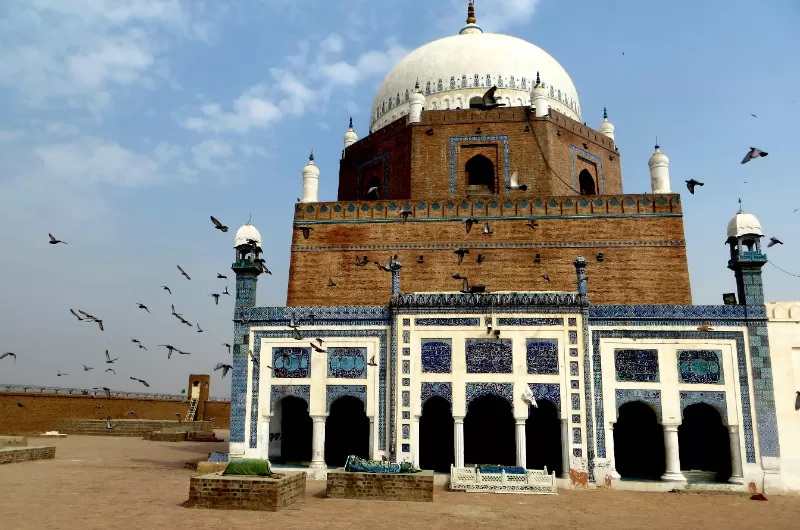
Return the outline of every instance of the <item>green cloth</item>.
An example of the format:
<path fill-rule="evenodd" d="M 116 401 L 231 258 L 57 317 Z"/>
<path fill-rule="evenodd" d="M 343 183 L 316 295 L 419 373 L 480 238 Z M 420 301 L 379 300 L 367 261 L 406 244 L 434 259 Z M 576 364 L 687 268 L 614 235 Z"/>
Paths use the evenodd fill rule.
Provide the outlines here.
<path fill-rule="evenodd" d="M 268 476 L 272 475 L 270 464 L 269 460 L 257 459 L 241 459 L 230 461 L 222 475 L 236 475 L 259 476 Z"/>

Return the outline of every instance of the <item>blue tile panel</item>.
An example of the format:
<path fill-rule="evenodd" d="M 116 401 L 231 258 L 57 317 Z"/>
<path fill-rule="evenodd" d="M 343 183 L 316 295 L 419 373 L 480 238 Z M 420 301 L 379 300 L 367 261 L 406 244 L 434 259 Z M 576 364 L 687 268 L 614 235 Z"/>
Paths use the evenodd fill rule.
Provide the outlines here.
<path fill-rule="evenodd" d="M 391 271 L 391 277 L 392 295 L 400 295 L 401 284 L 400 269 L 397 267 Z"/>
<path fill-rule="evenodd" d="M 410 354 L 410 348 L 406 347 L 402 348 L 402 355 L 405 356 L 409 356 Z"/>
<path fill-rule="evenodd" d="M 402 406 L 405 407 L 410 407 L 410 392 L 408 391 L 402 391 Z"/>
<path fill-rule="evenodd" d="M 604 195 L 604 176 L 602 159 L 596 155 L 582 149 L 576 146 L 572 145 L 570 147 L 570 153 L 572 181 L 572 185 L 573 189 L 577 190 L 579 185 L 575 170 L 575 158 L 584 159 L 590 164 L 593 164 L 596 168 L 598 176 L 598 183 L 597 190 L 600 195 Z"/>
<path fill-rule="evenodd" d="M 236 283 L 235 306 L 238 308 L 252 308 L 256 302 L 256 296 L 257 276 L 250 274 L 236 274 Z"/>
<path fill-rule="evenodd" d="M 578 458 L 582 457 L 582 449 L 580 448 L 574 448 L 573 451 L 573 456 Z"/>
<path fill-rule="evenodd" d="M 229 460 L 229 454 L 220 452 L 214 452 L 209 455 L 208 462 L 213 462 L 217 463 L 228 462 Z"/>
<path fill-rule="evenodd" d="M 509 156 L 509 147 L 508 136 L 472 136 L 468 137 L 450 137 L 450 192 L 453 196 L 456 192 L 456 165 L 457 161 L 456 150 L 456 144 L 462 142 L 478 142 L 503 141 L 503 158 L 504 162 L 503 166 L 506 194 L 510 193 Z M 460 160 L 459 163 L 463 166 L 467 160 Z"/>
<path fill-rule="evenodd" d="M 342 397 L 347 396 L 358 398 L 364 404 L 364 408 L 366 411 L 367 395 L 367 389 L 366 385 L 326 385 L 326 412 L 330 413 L 330 408 L 333 402 Z"/>
<path fill-rule="evenodd" d="M 423 373 L 450 373 L 452 370 L 452 344 L 451 339 L 423 339 L 421 342 L 421 364 Z"/>
<path fill-rule="evenodd" d="M 452 384 L 448 382 L 423 382 L 421 386 L 421 403 L 424 404 L 430 397 L 437 396 L 444 398 L 452 405 Z"/>
<path fill-rule="evenodd" d="M 573 357 L 579 357 L 578 348 L 570 348 L 569 351 L 570 356 Z"/>
<path fill-rule="evenodd" d="M 573 361 L 571 362 L 570 363 L 570 376 L 578 376 L 579 374 L 579 364 L 577 361 Z"/>
<path fill-rule="evenodd" d="M 403 424 L 401 425 L 402 431 L 402 439 L 406 440 L 410 439 L 410 424 Z"/>
<path fill-rule="evenodd" d="M 403 326 L 410 326 L 410 318 L 402 318 Z"/>
<path fill-rule="evenodd" d="M 366 371 L 367 361 L 367 348 L 363 347 L 329 347 L 327 351 L 327 377 L 332 378 L 343 378 L 366 379 L 367 375 Z"/>
<path fill-rule="evenodd" d="M 568 319 L 568 325 L 571 326 L 577 326 L 577 318 L 571 317 L 569 318 Z"/>
<path fill-rule="evenodd" d="M 532 374 L 559 374 L 558 339 L 526 339 L 526 353 L 527 373 Z"/>
<path fill-rule="evenodd" d="M 563 318 L 523 318 L 498 318 L 498 325 L 501 326 L 563 326 Z"/>
<path fill-rule="evenodd" d="M 572 429 L 572 443 L 577 444 L 581 444 L 582 442 L 581 429 L 576 427 Z"/>
<path fill-rule="evenodd" d="M 512 373 L 513 369 L 512 344 L 511 339 L 502 339 L 498 340 L 490 339 L 465 339 L 466 373 Z"/>
<path fill-rule="evenodd" d="M 401 414 L 401 418 L 404 420 L 409 420 L 410 418 L 410 411 L 402 411 Z"/>
<path fill-rule="evenodd" d="M 681 416 L 683 417 L 686 407 L 696 404 L 702 403 L 715 407 L 720 414 L 723 422 L 728 423 L 729 421 L 727 410 L 726 393 L 723 391 L 714 392 L 702 391 L 680 391 L 680 398 Z"/>
<path fill-rule="evenodd" d="M 402 386 L 406 387 L 409 386 L 410 386 L 410 378 L 402 378 Z"/>
<path fill-rule="evenodd" d="M 575 411 L 580 410 L 580 395 L 577 393 L 572 393 L 571 396 L 571 409 Z"/>
<path fill-rule="evenodd" d="M 574 345 L 578 343 L 578 335 L 577 331 L 571 330 L 568 333 L 569 337 L 569 341 L 570 345 Z"/>
<path fill-rule="evenodd" d="M 605 432 L 603 418 L 602 396 L 603 392 L 602 383 L 602 371 L 600 351 L 600 340 L 606 338 L 654 339 L 665 340 L 732 340 L 736 341 L 738 375 L 739 377 L 740 399 L 742 406 L 742 427 L 744 432 L 746 461 L 750 463 L 756 463 L 755 455 L 754 438 L 749 387 L 749 379 L 743 333 L 730 331 L 711 331 L 705 332 L 699 331 L 626 329 L 624 330 L 593 330 L 592 335 L 592 359 L 594 376 L 595 408 L 597 412 L 597 426 L 596 430 L 598 453 L 598 457 L 605 458 Z M 678 306 L 685 307 L 713 308 L 703 313 L 715 313 L 718 306 Z M 771 424 L 767 419 L 766 427 L 773 425 L 773 432 L 777 435 L 777 422 Z M 623 306 L 598 306 L 602 307 L 625 307 Z M 648 308 L 653 306 L 640 306 Z"/>
<path fill-rule="evenodd" d="M 309 378 L 311 369 L 310 364 L 310 348 L 299 348 L 277 347 L 272 349 L 272 361 L 273 371 L 272 373 L 274 378 Z M 260 349 L 259 344 L 256 348 Z"/>
<path fill-rule="evenodd" d="M 390 325 L 390 312 L 388 306 L 293 306 L 291 307 L 261 307 L 237 308 L 234 313 L 234 320 L 260 326 L 281 327 L 287 327 L 291 315 L 294 315 L 297 324 L 305 326 L 352 325 Z"/>
<path fill-rule="evenodd" d="M 410 343 L 410 331 L 406 330 L 405 329 L 402 333 L 402 338 L 403 344 L 407 344 Z"/>
<path fill-rule="evenodd" d="M 273 413 L 275 404 L 285 397 L 291 396 L 303 399 L 310 408 L 310 385 L 280 385 L 272 383 L 271 387 L 270 398 L 270 405 L 269 409 L 271 414 Z"/>
<path fill-rule="evenodd" d="M 230 442 L 239 443 L 244 443 L 247 390 L 247 381 L 248 355 L 246 354 L 234 354 L 232 359 L 231 396 L 230 429 Z"/>
<path fill-rule="evenodd" d="M 391 306 L 410 311 L 420 311 L 429 308 L 445 309 L 449 308 L 458 309 L 462 312 L 474 309 L 486 310 L 516 307 L 521 311 L 532 313 L 555 313 L 574 312 L 579 308 L 588 306 L 589 300 L 587 295 L 575 293 L 559 293 L 527 292 L 525 293 L 499 293 L 477 294 L 451 293 L 407 293 L 392 297 Z"/>
<path fill-rule="evenodd" d="M 581 418 L 580 414 L 573 414 L 572 417 L 572 423 L 575 424 L 580 424 L 581 422 Z"/>
<path fill-rule="evenodd" d="M 410 374 L 410 361 L 408 360 L 403 360 L 402 363 L 402 373 L 405 374 Z"/>
<path fill-rule="evenodd" d="M 416 326 L 476 326 L 480 325 L 480 319 L 476 318 L 416 318 L 414 322 Z"/>
<path fill-rule="evenodd" d="M 402 444 L 401 446 L 402 452 L 407 453 L 411 452 L 410 451 L 410 444 Z"/>
<path fill-rule="evenodd" d="M 570 388 L 573 389 L 580 389 L 580 381 L 578 380 L 571 380 L 570 383 Z"/>
<path fill-rule="evenodd" d="M 649 405 L 652 407 L 659 422 L 662 420 L 662 412 L 661 395 L 660 390 L 632 389 L 616 389 L 615 392 L 617 415 L 619 415 L 619 408 L 623 405 L 631 402 L 640 401 Z"/>
<path fill-rule="evenodd" d="M 467 409 L 472 401 L 479 397 L 487 395 L 493 395 L 505 398 L 513 407 L 513 383 L 466 383 L 465 391 L 466 393 L 466 401 Z"/>
<path fill-rule="evenodd" d="M 724 382 L 722 358 L 722 354 L 721 350 L 677 350 L 679 382 L 683 383 L 706 384 L 721 384 Z"/>
<path fill-rule="evenodd" d="M 748 332 L 750 339 L 750 349 L 757 423 L 758 427 L 760 452 L 762 456 L 780 457 L 780 450 L 771 363 L 768 334 L 766 322 L 749 325 Z"/>
<path fill-rule="evenodd" d="M 637 321 L 644 320 L 667 321 L 680 321 L 693 323 L 698 326 L 704 321 L 722 320 L 727 321 L 742 321 L 756 319 L 767 319 L 765 306 L 722 305 L 718 306 L 680 306 L 658 305 L 591 305 L 589 309 L 589 318 L 593 320 L 614 320 Z M 602 325 L 592 320 L 591 325 Z M 684 322 L 674 325 L 686 325 Z"/>
<path fill-rule="evenodd" d="M 560 387 L 558 383 L 553 384 L 545 383 L 529 383 L 528 386 L 537 402 L 542 400 L 546 400 L 552 402 L 560 414 L 561 404 Z"/>
<path fill-rule="evenodd" d="M 251 405 L 250 410 L 250 435 L 249 444 L 250 448 L 257 448 L 258 419 L 259 413 L 259 391 L 260 369 L 260 357 L 257 351 L 254 354 L 254 360 L 249 363 L 252 369 L 251 371 L 250 400 Z M 260 340 L 256 345 L 256 351 L 260 349 Z"/>
<path fill-rule="evenodd" d="M 659 370 L 658 349 L 614 349 L 614 355 L 616 375 L 616 380 L 622 382 L 659 382 Z"/>

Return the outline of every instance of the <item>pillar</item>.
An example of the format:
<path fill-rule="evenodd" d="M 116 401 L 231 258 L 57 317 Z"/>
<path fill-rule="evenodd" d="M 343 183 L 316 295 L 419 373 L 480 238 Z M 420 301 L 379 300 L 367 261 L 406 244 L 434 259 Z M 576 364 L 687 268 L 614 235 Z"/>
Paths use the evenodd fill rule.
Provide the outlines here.
<path fill-rule="evenodd" d="M 741 450 L 739 432 L 739 425 L 729 425 L 729 430 L 732 471 L 731 476 L 727 482 L 737 484 L 743 484 L 744 482 L 742 465 Z"/>
<path fill-rule="evenodd" d="M 610 468 L 610 475 L 612 479 L 620 479 L 621 475 L 617 472 L 616 467 L 615 459 L 614 436 L 614 430 L 615 422 L 609 422 L 609 433 L 606 439 L 606 451 L 608 456 Z"/>
<path fill-rule="evenodd" d="M 661 476 L 661 480 L 672 482 L 686 482 L 686 479 L 681 472 L 680 466 L 678 428 L 679 424 L 663 424 L 666 461 L 666 472 Z"/>
<path fill-rule="evenodd" d="M 526 448 L 527 448 L 526 439 L 526 419 L 516 419 L 516 465 L 525 469 L 527 469 Z"/>
<path fill-rule="evenodd" d="M 414 414 L 411 426 L 411 443 L 412 463 L 415 468 L 419 469 L 420 443 L 420 415 Z"/>
<path fill-rule="evenodd" d="M 377 460 L 377 456 L 375 452 L 375 446 L 374 442 L 375 440 L 374 427 L 375 427 L 374 420 L 374 416 L 369 416 L 369 437 L 368 454 L 370 455 L 370 459 Z"/>
<path fill-rule="evenodd" d="M 561 422 L 561 433 L 562 455 L 562 473 L 561 478 L 569 478 L 570 462 L 570 432 L 568 419 L 562 417 Z"/>
<path fill-rule="evenodd" d="M 259 438 L 257 444 L 258 458 L 265 459 L 269 459 L 270 422 L 271 416 L 264 414 L 260 416 L 258 435 Z"/>
<path fill-rule="evenodd" d="M 315 468 L 326 468 L 324 449 L 325 447 L 325 435 L 326 419 L 327 415 L 316 415 L 312 417 L 313 424 L 312 437 L 312 459 L 310 467 Z"/>
<path fill-rule="evenodd" d="M 464 468 L 464 432 L 463 428 L 464 416 L 454 416 L 454 442 L 455 462 L 454 467 L 459 468 Z"/>

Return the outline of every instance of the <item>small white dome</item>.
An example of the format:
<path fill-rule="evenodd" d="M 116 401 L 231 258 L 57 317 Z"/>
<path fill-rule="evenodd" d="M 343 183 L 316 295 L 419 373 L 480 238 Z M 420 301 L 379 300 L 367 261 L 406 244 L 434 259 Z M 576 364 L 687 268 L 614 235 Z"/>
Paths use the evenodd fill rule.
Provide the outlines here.
<path fill-rule="evenodd" d="M 352 118 L 350 118 L 349 127 L 348 131 L 344 135 L 344 140 L 346 145 L 349 145 L 358 141 L 358 136 L 354 129 L 353 125 Z"/>
<path fill-rule="evenodd" d="M 652 168 L 656 165 L 668 165 L 669 161 L 668 157 L 661 152 L 659 145 L 656 145 L 654 154 L 650 158 L 648 162 L 649 167 Z"/>
<path fill-rule="evenodd" d="M 320 171 L 318 167 L 314 163 L 314 157 L 313 152 L 310 155 L 308 164 L 304 167 L 302 173 L 304 177 L 311 176 L 315 177 L 319 177 Z"/>
<path fill-rule="evenodd" d="M 245 244 L 251 239 L 257 241 L 259 246 L 261 246 L 262 241 L 260 233 L 253 225 L 248 222 L 247 224 L 243 226 L 236 232 L 235 237 L 235 247 Z"/>
<path fill-rule="evenodd" d="M 609 134 L 613 135 L 615 128 L 613 124 L 608 120 L 607 110 L 604 108 L 603 122 L 601 124 L 598 131 L 605 135 L 609 135 Z M 667 161 L 668 163 L 668 158 Z"/>
<path fill-rule="evenodd" d="M 763 236 L 762 228 L 759 221 L 754 215 L 740 211 L 731 219 L 727 227 L 727 234 L 728 238 L 736 238 L 745 235 L 754 235 Z"/>

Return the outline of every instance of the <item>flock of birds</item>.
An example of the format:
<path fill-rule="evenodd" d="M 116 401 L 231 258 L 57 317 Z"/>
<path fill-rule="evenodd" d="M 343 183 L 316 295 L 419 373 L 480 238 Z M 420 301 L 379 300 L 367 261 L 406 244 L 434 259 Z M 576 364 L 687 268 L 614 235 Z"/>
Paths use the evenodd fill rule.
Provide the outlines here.
<path fill-rule="evenodd" d="M 104 319 L 80 309 L 69 308 L 69 312 L 80 322 L 96 324 L 100 332 L 105 332 Z M 197 334 L 205 331 L 198 322 L 193 323 L 177 311 L 173 302 L 171 306 L 171 315 L 181 323 L 191 328 L 196 328 Z M 159 344 L 158 347 L 167 348 L 167 360 L 171 359 L 172 354 L 176 352 L 180 355 L 191 355 L 190 351 L 185 351 L 171 344 Z M 209 296 L 214 298 L 215 305 L 219 305 L 220 296 L 232 296 L 226 285 L 221 293 L 211 293 Z M 229 363 L 220 362 L 215 366 L 214 371 L 222 370 L 223 379 L 232 367 Z M 228 232 L 228 227 L 224 225 L 213 216 L 209 216 L 216 229 L 222 232 Z M 104 364 L 111 365 L 118 361 L 119 357 L 112 357 L 107 348 L 104 354 Z M 49 232 L 49 245 L 69 244 L 65 241 L 57 238 Z M 17 361 L 17 353 L 8 351 L 0 354 L 0 360 L 8 358 Z M 129 375 L 129 379 L 149 388 L 150 384 L 144 379 Z M 133 338 L 129 340 L 140 349 L 147 351 L 147 347 L 139 339 Z M 178 273 L 188 281 L 192 279 L 183 267 L 177 265 Z M 92 388 L 93 390 L 104 391 L 107 397 L 110 397 L 111 389 L 105 386 Z M 149 307 L 140 302 L 136 302 L 137 308 L 152 314 Z M 82 371 L 87 372 L 94 371 L 95 367 L 82 364 Z M 173 291 L 166 284 L 159 287 L 171 296 Z M 116 370 L 109 365 L 103 372 L 117 375 Z M 221 345 L 231 354 L 232 348 L 231 344 L 225 343 Z M 70 375 L 57 369 L 56 377 L 64 377 Z M 227 280 L 228 276 L 218 273 L 216 279 Z M 24 403 L 18 402 L 18 407 L 24 407 Z"/>

